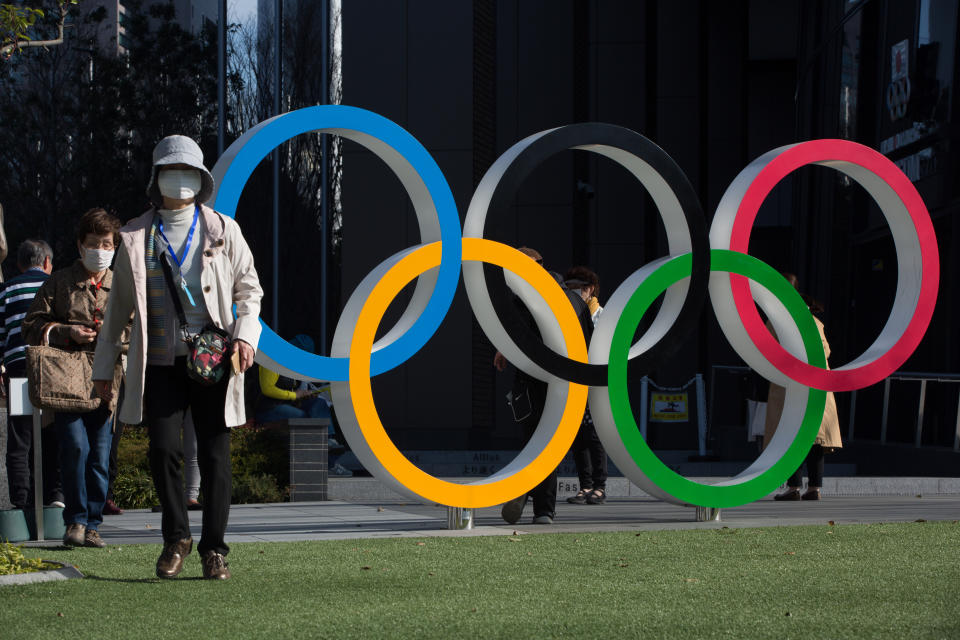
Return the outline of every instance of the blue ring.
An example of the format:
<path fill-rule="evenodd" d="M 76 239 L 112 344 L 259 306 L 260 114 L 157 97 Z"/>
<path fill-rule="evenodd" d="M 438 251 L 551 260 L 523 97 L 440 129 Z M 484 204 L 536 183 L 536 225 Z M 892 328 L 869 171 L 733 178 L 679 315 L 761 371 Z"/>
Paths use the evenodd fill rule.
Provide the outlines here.
<path fill-rule="evenodd" d="M 323 129 L 346 129 L 371 136 L 390 146 L 406 160 L 423 181 L 432 199 L 437 213 L 442 243 L 441 260 L 436 285 L 424 310 L 407 332 L 394 342 L 372 354 L 371 375 L 383 373 L 403 363 L 418 351 L 433 335 L 443 320 L 454 298 L 459 279 L 462 255 L 460 219 L 450 187 L 435 161 L 421 143 L 408 132 L 387 118 L 363 109 L 341 105 L 324 105 L 305 108 L 282 114 L 258 125 L 256 133 L 244 143 L 224 172 L 213 207 L 224 215 L 233 218 L 242 191 L 252 173 L 260 162 L 280 144 L 300 134 Z M 321 356 L 301 350 L 281 338 L 261 319 L 262 332 L 258 349 L 273 361 L 306 377 L 332 381 L 348 381 L 348 359 Z"/>

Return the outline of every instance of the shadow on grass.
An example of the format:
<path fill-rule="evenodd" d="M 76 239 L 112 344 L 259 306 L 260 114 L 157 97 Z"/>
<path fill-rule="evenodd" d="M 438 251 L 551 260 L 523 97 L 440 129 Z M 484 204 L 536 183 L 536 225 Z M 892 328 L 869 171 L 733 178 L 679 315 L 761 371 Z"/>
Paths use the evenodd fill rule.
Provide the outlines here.
<path fill-rule="evenodd" d="M 146 584 L 157 584 L 166 582 L 187 581 L 196 581 L 205 580 L 201 576 L 169 578 L 160 578 L 156 577 L 132 579 L 133 578 L 115 578 L 99 576 L 94 574 L 85 574 L 83 578 L 91 580 L 119 583 L 128 583 L 135 584 L 139 583 Z"/>

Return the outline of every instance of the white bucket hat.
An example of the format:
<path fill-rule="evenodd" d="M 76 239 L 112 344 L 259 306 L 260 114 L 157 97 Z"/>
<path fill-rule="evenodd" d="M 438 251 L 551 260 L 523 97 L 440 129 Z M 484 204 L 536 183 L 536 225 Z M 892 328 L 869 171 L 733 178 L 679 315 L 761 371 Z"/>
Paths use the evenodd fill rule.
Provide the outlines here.
<path fill-rule="evenodd" d="M 175 164 L 185 164 L 198 170 L 201 175 L 201 187 L 195 199 L 197 203 L 204 203 L 211 197 L 214 187 L 213 177 L 203 164 L 203 154 L 198 144 L 191 138 L 181 135 L 172 135 L 164 138 L 155 146 L 153 153 L 153 168 L 150 181 L 147 188 L 147 193 L 151 201 L 158 207 L 162 206 L 162 200 L 157 181 L 157 175 L 161 166 Z"/>

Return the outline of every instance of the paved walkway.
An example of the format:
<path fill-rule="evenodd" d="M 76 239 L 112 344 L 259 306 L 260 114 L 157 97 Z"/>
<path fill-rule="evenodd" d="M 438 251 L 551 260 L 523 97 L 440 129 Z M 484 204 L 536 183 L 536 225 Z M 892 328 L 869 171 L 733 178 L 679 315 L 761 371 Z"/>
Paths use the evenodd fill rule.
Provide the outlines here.
<path fill-rule="evenodd" d="M 605 505 L 581 506 L 559 502 L 555 525 L 531 525 L 532 511 L 529 504 L 522 520 L 515 525 L 507 525 L 500 519 L 499 508 L 480 509 L 475 516 L 475 528 L 468 531 L 446 530 L 446 508 L 434 505 L 394 503 L 379 504 L 357 504 L 338 501 L 260 505 L 236 505 L 232 507 L 227 535 L 228 542 L 259 542 L 371 538 L 492 535 L 535 533 L 660 530 L 729 527 L 758 527 L 825 524 L 832 520 L 837 524 L 950 520 L 960 519 L 960 496 L 908 497 L 834 497 L 815 502 L 776 502 L 766 499 L 736 508 L 721 510 L 721 522 L 694 522 L 694 509 L 675 506 L 650 498 L 611 498 Z M 108 516 L 101 528 L 102 535 L 109 544 L 161 543 L 160 514 L 138 509 L 119 516 Z M 199 538 L 201 512 L 189 512 L 193 535 Z"/>

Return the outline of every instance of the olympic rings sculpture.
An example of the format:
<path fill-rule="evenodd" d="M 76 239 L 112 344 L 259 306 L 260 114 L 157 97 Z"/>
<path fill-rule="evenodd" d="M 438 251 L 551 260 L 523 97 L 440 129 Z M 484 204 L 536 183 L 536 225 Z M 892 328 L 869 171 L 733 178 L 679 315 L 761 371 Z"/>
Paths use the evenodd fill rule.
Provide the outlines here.
<path fill-rule="evenodd" d="M 329 380 L 341 427 L 354 453 L 372 474 L 402 494 L 451 506 L 477 508 L 500 504 L 532 489 L 560 463 L 575 438 L 588 398 L 599 438 L 626 477 L 653 496 L 676 504 L 715 507 L 738 506 L 770 494 L 799 467 L 818 434 L 827 392 L 859 389 L 884 379 L 913 353 L 930 322 L 939 284 L 939 257 L 932 221 L 915 187 L 891 161 L 868 147 L 844 140 L 815 140 L 777 148 L 757 158 L 736 177 L 721 200 L 708 233 L 699 201 L 683 172 L 661 148 L 634 131 L 606 124 L 575 124 L 534 134 L 515 144 L 496 161 L 479 184 L 467 211 L 462 232 L 450 189 L 432 157 L 411 134 L 381 116 L 352 106 L 316 106 L 283 114 L 258 124 L 233 143 L 215 165 L 215 209 L 233 217 L 243 186 L 258 163 L 283 142 L 306 132 L 332 133 L 356 141 L 379 156 L 399 178 L 414 205 L 422 243 L 391 256 L 373 270 L 350 296 L 335 330 L 331 358 L 300 351 L 264 325 L 256 362 L 298 380 Z M 469 302 L 482 328 L 495 347 L 522 371 L 548 383 L 547 401 L 533 437 L 512 462 L 494 475 L 463 485 L 434 478 L 411 463 L 390 440 L 375 408 L 370 378 L 401 364 L 430 339 L 448 310 L 458 284 L 461 266 Z M 750 232 L 759 207 L 772 188 L 791 171 L 812 163 L 837 169 L 863 186 L 879 206 L 891 228 L 898 256 L 898 284 L 892 311 L 876 342 L 850 364 L 829 370 L 814 319 L 796 291 L 777 271 L 747 254 Z M 527 174 L 547 158 L 565 149 L 581 149 L 604 155 L 626 168 L 650 193 L 666 228 L 669 254 L 638 269 L 612 293 L 588 346 L 564 291 L 541 266 L 515 249 L 484 237 L 488 211 L 503 211 Z M 670 354 L 694 325 L 707 293 L 723 331 L 742 360 L 771 381 L 786 387 L 785 407 L 774 438 L 758 459 L 737 477 L 712 485 L 698 484 L 675 473 L 660 461 L 640 435 L 628 400 L 628 381 L 646 373 Z M 377 329 L 390 302 L 415 278 L 415 292 L 397 324 L 375 343 Z M 649 328 L 631 345 L 643 314 L 662 293 L 664 301 Z M 543 341 L 515 317 L 514 295 L 530 310 Z M 763 308 L 780 341 L 764 327 L 756 306 Z"/>

